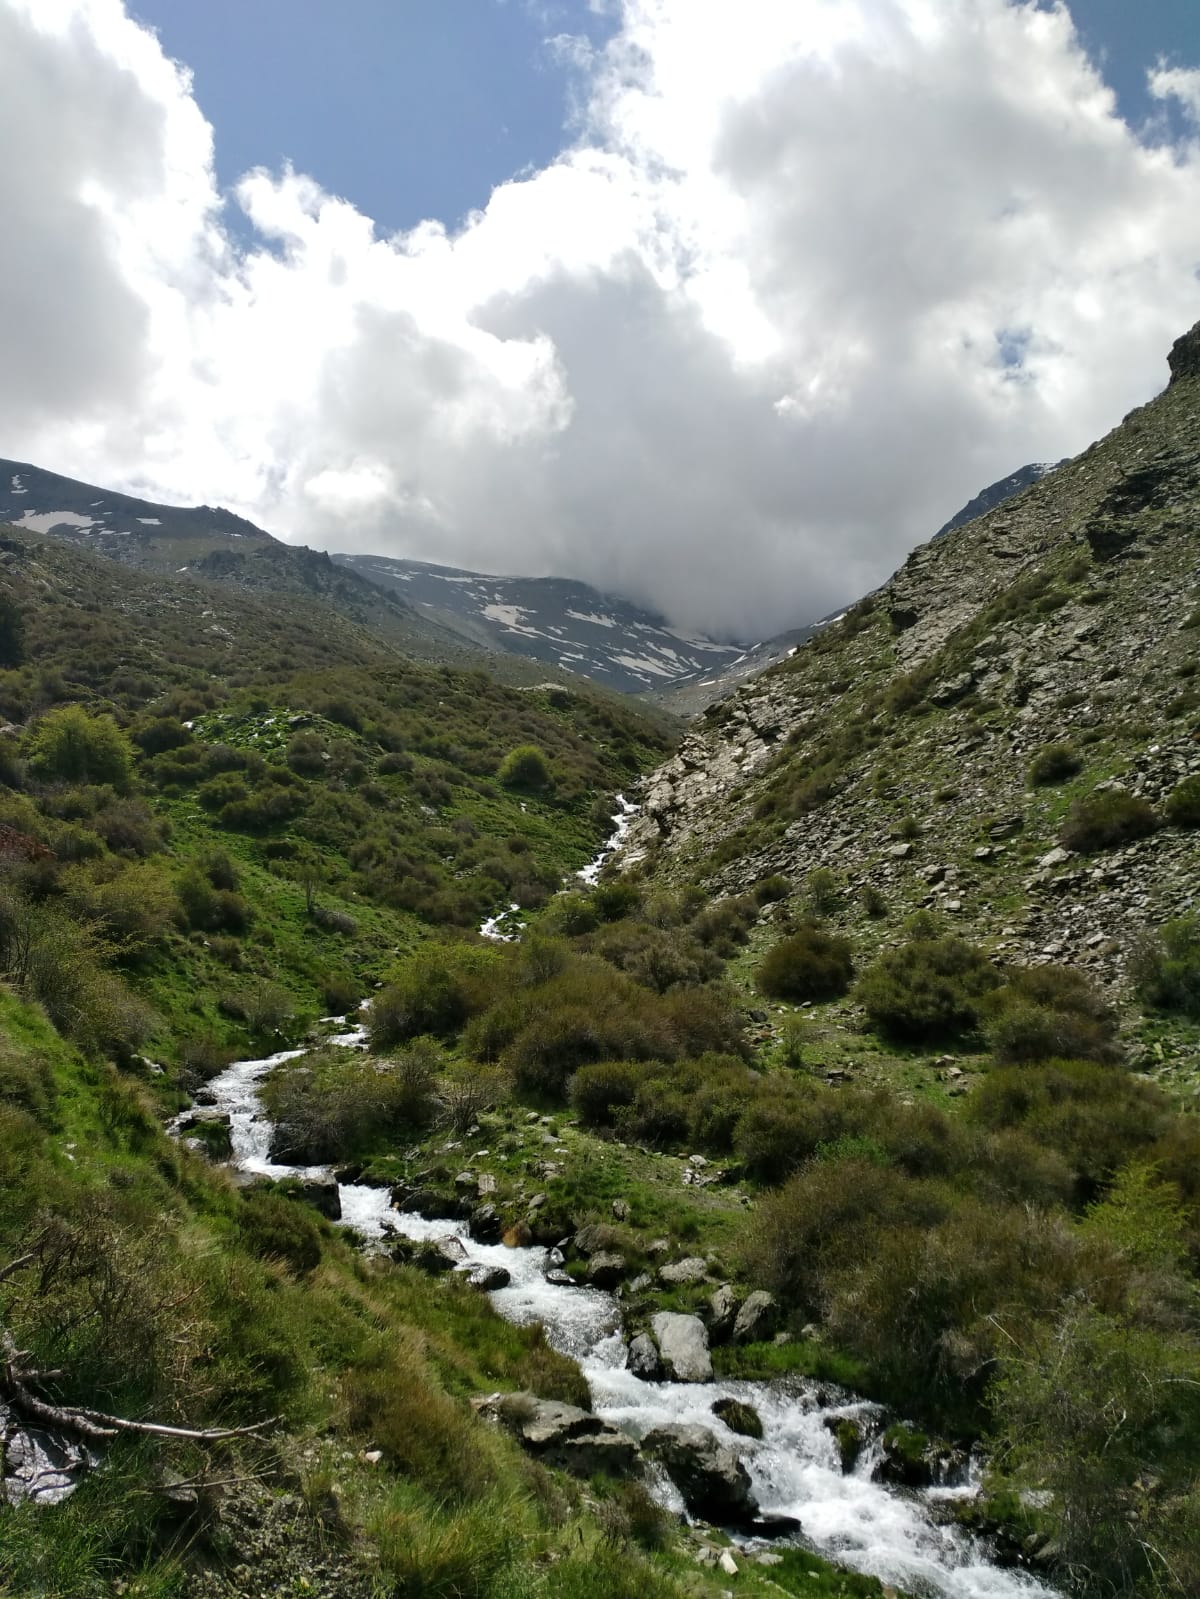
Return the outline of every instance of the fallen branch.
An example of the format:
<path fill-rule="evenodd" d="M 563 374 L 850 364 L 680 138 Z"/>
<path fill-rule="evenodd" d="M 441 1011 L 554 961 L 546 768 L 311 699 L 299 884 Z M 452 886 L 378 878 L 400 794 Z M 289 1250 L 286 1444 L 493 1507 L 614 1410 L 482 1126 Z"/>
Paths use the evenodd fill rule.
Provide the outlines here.
<path fill-rule="evenodd" d="M 65 1431 L 90 1441 L 109 1440 L 124 1432 L 210 1443 L 259 1433 L 276 1424 L 281 1418 L 273 1417 L 259 1423 L 236 1428 L 204 1429 L 184 1428 L 148 1421 L 135 1421 L 82 1407 L 50 1404 L 30 1392 L 30 1386 L 49 1376 L 26 1366 L 27 1354 L 18 1350 L 10 1334 L 0 1329 L 0 1393 L 23 1420 L 48 1429 Z"/>

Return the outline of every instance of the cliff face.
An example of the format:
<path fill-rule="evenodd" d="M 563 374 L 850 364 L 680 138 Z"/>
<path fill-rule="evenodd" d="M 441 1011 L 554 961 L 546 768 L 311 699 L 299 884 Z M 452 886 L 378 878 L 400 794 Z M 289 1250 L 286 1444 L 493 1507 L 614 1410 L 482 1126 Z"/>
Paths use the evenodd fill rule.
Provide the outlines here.
<path fill-rule="evenodd" d="M 917 905 L 941 909 L 969 934 L 1016 958 L 1073 960 L 1118 984 L 1141 931 L 1194 905 L 1200 886 L 1200 832 L 1167 827 L 1123 846 L 1076 856 L 1058 849 L 1060 828 L 1070 802 L 1113 784 L 1158 804 L 1200 761 L 1200 324 L 1170 352 L 1170 387 L 1103 439 L 1010 504 L 915 551 L 889 583 L 790 659 L 708 711 L 672 761 L 655 773 L 631 843 L 667 879 L 696 876 L 715 893 L 739 892 L 767 873 L 784 873 L 800 891 L 806 874 L 821 866 L 840 876 L 844 927 L 865 943 L 881 936 L 855 909 L 867 887 L 885 897 L 891 925 Z M 1031 785 L 1030 762 L 1050 744 L 1067 744 L 1079 771 L 1059 783 Z"/>

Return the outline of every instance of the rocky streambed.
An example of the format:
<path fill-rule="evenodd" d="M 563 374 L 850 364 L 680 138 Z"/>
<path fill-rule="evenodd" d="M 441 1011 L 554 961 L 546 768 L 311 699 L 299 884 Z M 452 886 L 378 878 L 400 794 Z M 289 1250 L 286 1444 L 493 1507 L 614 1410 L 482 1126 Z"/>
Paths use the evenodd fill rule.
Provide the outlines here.
<path fill-rule="evenodd" d="M 273 1129 L 258 1098 L 258 1084 L 275 1066 L 297 1051 L 236 1063 L 207 1086 L 213 1109 L 228 1116 L 233 1163 L 252 1176 L 302 1179 L 327 1213 L 401 1259 L 423 1254 L 428 1268 L 466 1272 L 502 1315 L 517 1323 L 542 1322 L 551 1345 L 578 1361 L 593 1395 L 590 1412 L 526 1395 L 481 1395 L 475 1406 L 484 1416 L 511 1427 L 532 1454 L 588 1477 L 596 1471 L 643 1474 L 656 1497 L 674 1511 L 725 1526 L 752 1559 L 766 1556 L 777 1539 L 812 1547 L 825 1556 L 915 1594 L 938 1599 L 1049 1599 L 1053 1591 L 1026 1572 L 1003 1567 L 985 1545 L 939 1515 L 939 1503 L 975 1494 L 967 1471 L 942 1486 L 913 1489 L 878 1480 L 883 1458 L 878 1407 L 822 1383 L 791 1378 L 772 1382 L 724 1381 L 713 1377 L 706 1324 L 695 1316 L 661 1312 L 640 1335 L 626 1342 L 620 1298 L 589 1265 L 590 1285 L 565 1272 L 563 1251 L 547 1246 L 507 1247 L 486 1212 L 484 1226 L 397 1209 L 390 1188 L 338 1182 L 326 1169 L 280 1165 L 269 1158 Z M 330 1041 L 348 1048 L 365 1046 L 365 1029 L 348 1025 Z M 764 1295 L 726 1306 L 729 1313 L 761 1317 Z M 847 1422 L 866 1446 L 846 1452 Z"/>

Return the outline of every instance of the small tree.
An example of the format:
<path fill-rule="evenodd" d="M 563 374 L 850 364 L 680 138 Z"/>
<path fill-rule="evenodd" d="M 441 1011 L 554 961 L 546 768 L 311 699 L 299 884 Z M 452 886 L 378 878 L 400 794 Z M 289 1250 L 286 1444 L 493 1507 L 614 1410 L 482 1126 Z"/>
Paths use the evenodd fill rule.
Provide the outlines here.
<path fill-rule="evenodd" d="M 30 750 L 31 766 L 36 776 L 52 781 L 77 784 L 109 784 L 121 791 L 128 786 L 133 752 L 128 737 L 108 716 L 92 716 L 82 706 L 72 704 L 52 711 L 42 718 L 32 736 Z"/>

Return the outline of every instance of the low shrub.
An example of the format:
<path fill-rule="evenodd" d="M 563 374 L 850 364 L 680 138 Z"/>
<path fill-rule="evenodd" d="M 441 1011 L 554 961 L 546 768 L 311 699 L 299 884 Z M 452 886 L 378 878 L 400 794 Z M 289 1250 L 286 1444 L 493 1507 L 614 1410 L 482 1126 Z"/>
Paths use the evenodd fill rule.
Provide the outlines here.
<path fill-rule="evenodd" d="M 1164 808 L 1167 821 L 1174 826 L 1186 828 L 1200 828 L 1200 774 L 1186 779 L 1176 786 L 1167 799 Z"/>
<path fill-rule="evenodd" d="M 322 1251 L 319 1225 L 305 1207 L 270 1188 L 245 1192 L 237 1219 L 239 1233 L 247 1248 L 261 1259 L 282 1261 L 294 1275 L 305 1275 L 320 1263 Z"/>
<path fill-rule="evenodd" d="M 1146 800 L 1119 787 L 1096 791 L 1075 801 L 1069 809 L 1060 833 L 1060 843 L 1067 849 L 1082 853 L 1093 853 L 1120 845 L 1153 833 L 1159 825 L 1158 815 Z"/>
<path fill-rule="evenodd" d="M 1193 914 L 1166 924 L 1156 936 L 1149 936 L 1135 953 L 1131 972 L 1139 999 L 1145 1004 L 1161 1010 L 1177 1012 L 1200 1021 L 1200 914 Z"/>
<path fill-rule="evenodd" d="M 861 978 L 854 992 L 874 1029 L 899 1040 L 917 1041 L 955 1036 L 973 1029 L 979 1023 L 985 997 L 1001 985 L 1001 978 L 982 951 L 954 938 L 918 939 L 886 952 Z"/>
<path fill-rule="evenodd" d="M 795 1001 L 832 999 L 844 994 L 854 973 L 850 942 L 844 938 L 826 933 L 815 927 L 806 927 L 775 944 L 759 965 L 755 980 L 759 991 L 769 997 Z"/>
<path fill-rule="evenodd" d="M 1119 1055 L 1114 1040 L 1117 1016 L 1102 995 L 1094 990 L 1083 973 L 1074 968 L 1048 965 L 1039 967 L 1017 968 L 1008 973 L 1006 985 L 988 997 L 985 1033 L 997 1061 L 1003 1065 L 1059 1058 L 1111 1062 Z"/>
<path fill-rule="evenodd" d="M 1076 775 L 1082 768 L 1082 759 L 1070 744 L 1056 743 L 1045 747 L 1036 755 L 1029 769 L 1029 783 L 1035 787 L 1050 786 L 1063 782 Z"/>

